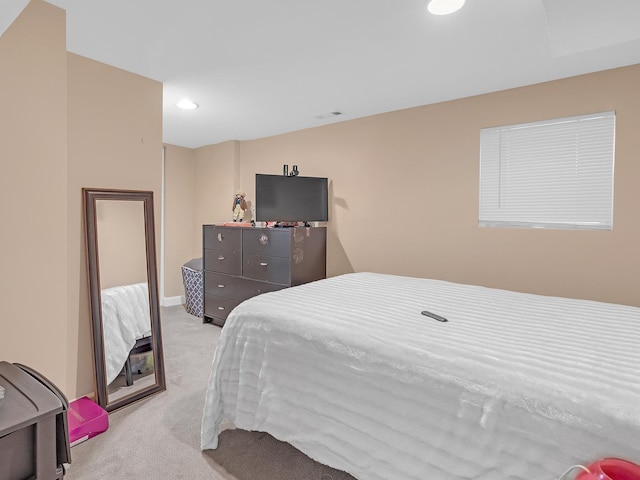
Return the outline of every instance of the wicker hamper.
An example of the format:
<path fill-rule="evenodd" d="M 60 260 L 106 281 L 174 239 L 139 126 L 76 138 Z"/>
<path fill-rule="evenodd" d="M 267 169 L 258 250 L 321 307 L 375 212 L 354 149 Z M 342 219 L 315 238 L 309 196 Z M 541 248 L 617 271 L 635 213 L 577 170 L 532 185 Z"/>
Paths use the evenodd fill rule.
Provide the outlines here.
<path fill-rule="evenodd" d="M 190 314 L 203 319 L 203 275 L 202 258 L 197 258 L 185 263 L 182 267 L 182 274 L 185 291 L 186 307 L 186 311 Z"/>

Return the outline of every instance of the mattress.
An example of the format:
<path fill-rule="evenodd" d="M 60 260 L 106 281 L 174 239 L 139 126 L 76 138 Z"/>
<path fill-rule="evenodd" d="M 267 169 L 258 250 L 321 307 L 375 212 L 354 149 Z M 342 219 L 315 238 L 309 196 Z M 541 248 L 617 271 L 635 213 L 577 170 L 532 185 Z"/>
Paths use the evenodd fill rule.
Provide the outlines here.
<path fill-rule="evenodd" d="M 151 328 L 149 298 L 147 283 L 134 284 L 107 288 L 101 291 L 104 346 L 107 381 L 108 385 L 118 376 L 137 340 L 151 335 Z"/>
<path fill-rule="evenodd" d="M 447 479 L 554 480 L 574 464 L 584 464 L 611 455 L 640 463 L 640 348 L 640 308 L 575 299 L 541 296 L 434 280 L 357 272 L 254 297 L 237 306 L 226 320 L 214 357 L 202 419 L 201 448 L 216 449 L 221 422 L 226 418 L 242 429 L 267 432 L 323 463 L 345 471 L 362 480 Z M 447 318 L 447 323 L 420 314 L 424 309 Z"/>

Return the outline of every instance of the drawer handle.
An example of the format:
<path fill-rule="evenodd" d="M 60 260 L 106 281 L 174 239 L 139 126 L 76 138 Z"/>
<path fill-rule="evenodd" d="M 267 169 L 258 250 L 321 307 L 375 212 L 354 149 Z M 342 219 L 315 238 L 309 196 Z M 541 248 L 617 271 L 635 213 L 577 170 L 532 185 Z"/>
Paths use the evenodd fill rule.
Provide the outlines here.
<path fill-rule="evenodd" d="M 218 233 L 217 235 L 218 241 L 222 242 L 224 237 L 223 238 L 223 234 L 222 233 Z"/>
<path fill-rule="evenodd" d="M 268 263 L 266 262 L 260 262 L 260 266 L 264 266 L 263 267 L 268 265 Z"/>
<path fill-rule="evenodd" d="M 221 255 L 218 257 L 218 260 L 222 260 L 221 261 L 225 259 L 225 257 Z"/>
<path fill-rule="evenodd" d="M 219 283 L 218 288 L 223 288 L 226 286 L 222 284 L 220 284 Z"/>
<path fill-rule="evenodd" d="M 218 310 L 220 310 L 221 311 L 225 309 L 224 307 L 220 306 L 219 305 Z"/>

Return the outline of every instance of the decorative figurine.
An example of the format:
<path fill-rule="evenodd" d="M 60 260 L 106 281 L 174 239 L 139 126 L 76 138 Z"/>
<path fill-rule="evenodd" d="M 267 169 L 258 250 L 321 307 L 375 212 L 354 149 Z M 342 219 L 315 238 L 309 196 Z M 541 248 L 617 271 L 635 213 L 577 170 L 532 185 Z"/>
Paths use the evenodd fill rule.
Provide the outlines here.
<path fill-rule="evenodd" d="M 237 191 L 234 199 L 232 208 L 233 214 L 233 222 L 242 222 L 244 219 L 245 210 L 247 210 L 247 204 L 245 200 L 245 192 Z"/>

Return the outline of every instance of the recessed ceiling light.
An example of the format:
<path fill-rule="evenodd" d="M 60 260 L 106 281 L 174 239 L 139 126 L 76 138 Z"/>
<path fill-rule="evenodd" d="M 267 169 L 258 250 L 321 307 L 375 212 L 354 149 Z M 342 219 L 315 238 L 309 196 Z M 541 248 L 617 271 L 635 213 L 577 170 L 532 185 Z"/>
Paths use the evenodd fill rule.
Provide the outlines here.
<path fill-rule="evenodd" d="M 453 13 L 457 11 L 463 7 L 465 3 L 465 0 L 428 0 L 426 4 L 426 8 L 429 13 L 436 15 L 445 15 Z"/>
<path fill-rule="evenodd" d="M 187 99 L 182 99 L 184 100 L 181 100 L 176 104 L 179 108 L 187 110 L 192 110 L 198 108 L 198 105 L 193 102 L 192 101 Z"/>

